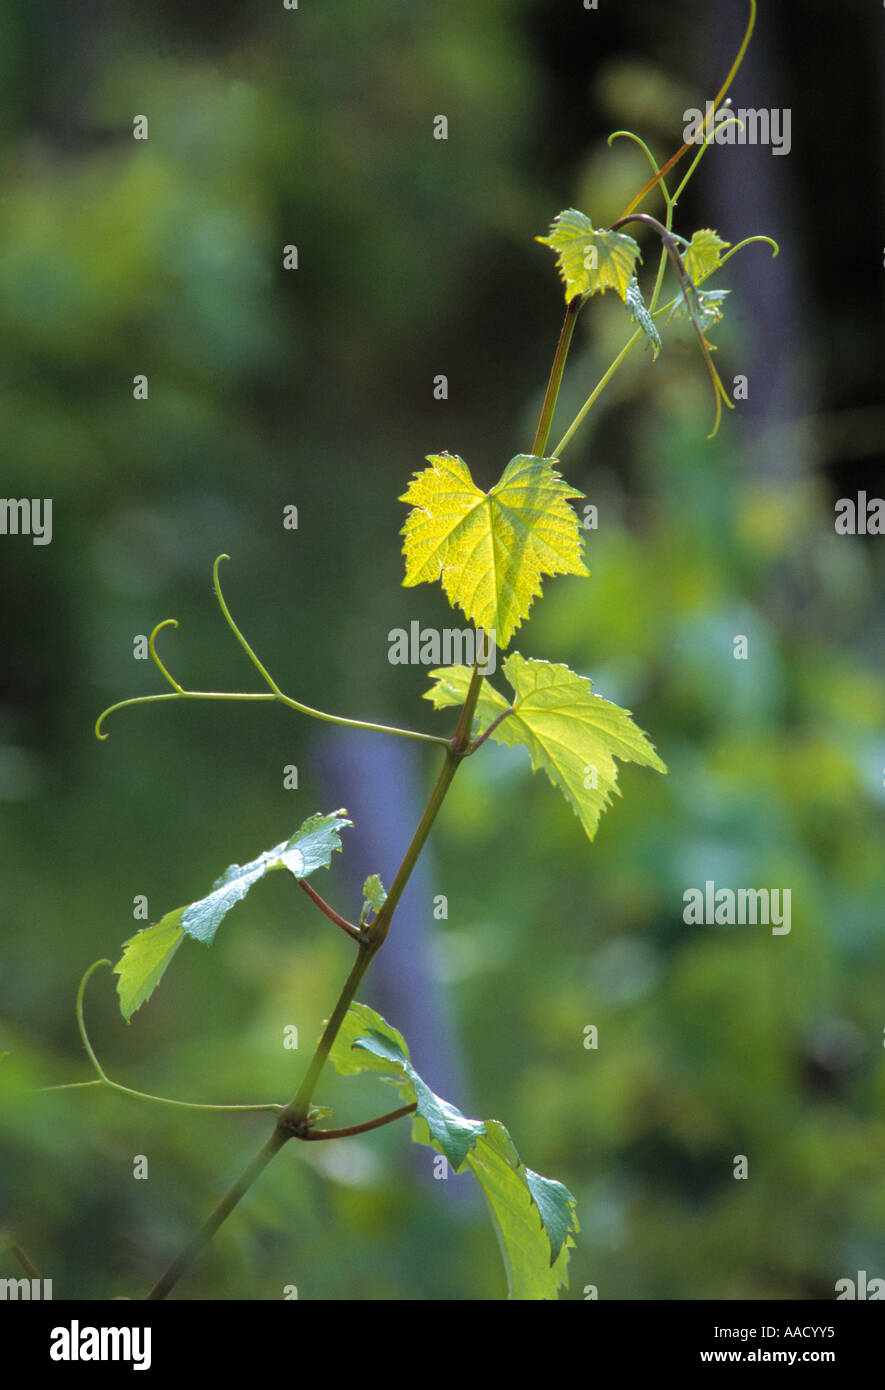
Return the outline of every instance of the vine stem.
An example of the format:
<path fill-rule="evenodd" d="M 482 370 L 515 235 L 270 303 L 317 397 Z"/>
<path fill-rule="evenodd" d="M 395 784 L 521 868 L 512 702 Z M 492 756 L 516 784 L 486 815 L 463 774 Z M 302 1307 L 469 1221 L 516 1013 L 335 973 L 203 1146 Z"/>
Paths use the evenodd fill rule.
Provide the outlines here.
<path fill-rule="evenodd" d="M 222 613 L 249 658 L 269 688 L 269 693 L 243 696 L 187 692 L 165 670 L 151 647 L 159 668 L 173 686 L 172 694 L 150 696 L 121 703 L 127 704 L 173 698 L 215 698 L 276 699 L 300 711 L 338 723 L 445 744 L 445 758 L 421 818 L 381 909 L 359 937 L 357 955 L 297 1092 L 288 1105 L 281 1109 L 274 1131 L 232 1187 L 224 1195 L 192 1241 L 179 1254 L 147 1296 L 152 1302 L 165 1298 L 277 1153 L 293 1138 L 319 1140 L 367 1132 L 412 1111 L 409 1105 L 369 1123 L 331 1131 L 311 1131 L 311 1099 L 338 1034 L 372 959 L 386 939 L 395 911 L 462 760 L 480 747 L 511 709 L 504 712 L 472 743 L 470 738 L 483 678 L 480 668 L 487 660 L 488 634 L 483 634 L 486 654 L 478 650 L 469 687 L 451 740 L 327 716 L 286 697 L 251 648 L 234 621 L 221 592 L 218 571 L 223 555 L 214 562 L 213 581 Z M 534 456 L 542 456 L 546 450 L 567 358 L 582 300 L 574 299 L 567 306 L 532 447 Z M 639 329 L 611 365 L 554 452 L 557 456 L 641 334 Z M 667 253 L 678 258 L 670 232 L 672 205 L 667 193 L 667 227 L 658 224 L 664 245 L 652 306 L 657 300 Z M 356 930 L 318 897 L 313 899 L 325 914 L 351 934 Z M 104 1077 L 81 1030 L 100 1077 Z"/>
<path fill-rule="evenodd" d="M 568 303 L 547 386 L 537 429 L 532 447 L 532 455 L 542 457 L 547 446 L 565 366 L 576 322 L 583 302 L 582 298 L 574 298 Z"/>
<path fill-rule="evenodd" d="M 198 1233 L 183 1249 L 146 1296 L 146 1302 L 163 1300 L 187 1270 L 256 1180 L 288 1140 L 295 1135 L 276 1128 L 270 1135 L 245 1170 L 216 1206 Z"/>
<path fill-rule="evenodd" d="M 610 365 L 592 392 L 583 405 L 554 450 L 554 456 L 558 458 L 583 421 L 588 412 L 642 335 L 642 329 L 637 329 L 621 351 Z"/>
<path fill-rule="evenodd" d="M 348 976 L 332 1014 L 326 1024 L 305 1076 L 294 1098 L 284 1109 L 279 1117 L 278 1128 L 297 1132 L 306 1122 L 312 1096 L 327 1058 L 350 1006 L 374 954 L 378 947 L 371 944 L 360 943 L 356 960 Z"/>
<path fill-rule="evenodd" d="M 279 1117 L 278 1126 L 300 1128 L 306 1122 L 312 1097 L 324 1065 L 346 1015 L 369 965 L 386 938 L 396 908 L 459 766 L 464 757 L 469 743 L 469 735 L 483 677 L 479 665 L 485 662 L 485 655 L 478 650 L 468 693 L 443 764 L 420 821 L 385 900 L 377 915 L 365 931 L 366 940 L 360 943 L 358 954 L 332 1015 L 328 1021 L 298 1092 Z"/>
<path fill-rule="evenodd" d="M 197 1234 L 180 1253 L 146 1296 L 146 1301 L 159 1301 L 163 1300 L 209 1242 L 252 1185 L 276 1155 L 295 1134 L 278 1126 L 269 1137 L 239 1178 L 218 1203 Z M 308 1132 L 298 1137 L 316 1141 L 333 1139 L 365 1133 L 390 1123 L 414 1111 L 418 1107 L 413 1103 L 370 1121 L 337 1130 Z"/>

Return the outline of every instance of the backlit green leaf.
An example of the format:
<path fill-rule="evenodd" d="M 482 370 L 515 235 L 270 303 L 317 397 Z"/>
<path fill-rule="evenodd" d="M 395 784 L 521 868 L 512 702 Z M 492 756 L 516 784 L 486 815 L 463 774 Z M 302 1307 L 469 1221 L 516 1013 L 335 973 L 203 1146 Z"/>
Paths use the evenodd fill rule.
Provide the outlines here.
<path fill-rule="evenodd" d="M 721 264 L 721 252 L 732 244 L 723 240 L 711 229 L 702 229 L 695 232 L 688 246 L 681 254 L 686 272 L 692 281 L 697 285 L 710 276 Z"/>
<path fill-rule="evenodd" d="M 379 875 L 374 873 L 366 878 L 363 888 L 363 901 L 360 919 L 361 924 L 365 923 L 371 913 L 377 914 L 383 906 L 387 896 Z"/>
<path fill-rule="evenodd" d="M 465 462 L 454 454 L 428 456 L 430 467 L 415 475 L 401 500 L 413 505 L 402 531 L 405 538 L 406 586 L 439 580 L 451 604 L 460 606 L 470 621 L 494 634 L 503 649 L 541 591 L 541 575 L 563 574 L 588 575 L 581 556 L 581 534 L 578 519 L 567 499 L 583 496 L 563 481 L 549 460 L 519 454 L 509 463 L 500 481 L 486 494 L 476 487 Z"/>
<path fill-rule="evenodd" d="M 179 922 L 184 909 L 180 908 L 167 914 L 156 924 L 141 930 L 124 944 L 123 956 L 113 969 L 119 977 L 117 988 L 122 1016 L 129 1022 L 133 1014 L 152 994 L 185 936 Z"/>
<path fill-rule="evenodd" d="M 568 208 L 555 218 L 548 236 L 535 238 L 541 243 L 550 246 L 557 254 L 557 268 L 565 286 L 566 304 L 579 295 L 591 295 L 613 287 L 625 301 L 629 285 L 634 274 L 636 262 L 641 260 L 640 248 L 633 238 L 623 232 L 594 229 L 591 220 L 578 210 Z"/>
<path fill-rule="evenodd" d="M 524 743 L 532 759 L 533 771 L 542 768 L 571 804 L 591 841 L 594 837 L 600 816 L 618 790 L 616 758 L 648 766 L 665 774 L 666 768 L 649 741 L 633 722 L 629 712 L 593 693 L 591 682 L 562 665 L 527 659 L 515 652 L 503 662 L 503 672 L 515 691 L 513 710 L 490 735 L 495 741 L 510 746 Z M 466 666 L 441 668 L 430 673 L 435 683 L 425 695 L 438 708 L 463 704 L 472 673 Z M 475 726 L 478 733 L 508 707 L 508 701 L 484 679 L 479 696 Z"/>

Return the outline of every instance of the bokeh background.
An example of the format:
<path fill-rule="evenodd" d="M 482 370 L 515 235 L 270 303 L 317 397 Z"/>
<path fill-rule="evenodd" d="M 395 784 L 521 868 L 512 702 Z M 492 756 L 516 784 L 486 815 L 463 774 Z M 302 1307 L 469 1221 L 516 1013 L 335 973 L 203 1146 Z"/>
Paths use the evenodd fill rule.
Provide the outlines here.
<path fill-rule="evenodd" d="M 357 823 L 318 888 L 352 914 L 365 872 L 391 877 L 436 771 L 432 752 L 374 735 L 352 737 L 271 706 L 167 704 L 120 712 L 99 745 L 92 721 L 113 700 L 162 688 L 157 671 L 132 657 L 133 637 L 174 615 L 161 647 L 176 676 L 196 688 L 258 688 L 213 602 L 210 564 L 222 550 L 231 608 L 284 690 L 323 709 L 448 734 L 452 720 L 421 700 L 426 674 L 387 663 L 390 628 L 453 622 L 439 588 L 402 589 L 399 493 L 430 451 L 460 452 L 486 488 L 530 441 L 563 311 L 552 255 L 533 240 L 565 206 L 607 223 L 647 177 L 640 151 L 607 133 L 629 125 L 663 158 L 681 142 L 682 113 L 717 91 L 746 20 L 742 0 L 607 3 L 587 12 L 578 0 L 327 0 L 314 4 L 17 4 L 0 15 L 0 309 L 4 495 L 54 498 L 52 545 L 1 539 L 0 854 L 0 1217 L 62 1297 L 141 1296 L 261 1142 L 263 1119 L 176 1113 L 96 1090 L 23 1098 L 22 1088 L 88 1079 L 73 1003 L 83 969 L 134 934 L 133 896 L 147 894 L 151 919 L 205 892 L 223 867 L 278 842 L 312 812 L 346 805 Z M 781 257 L 749 247 L 714 282 L 734 290 L 715 338 L 722 375 L 747 374 L 750 392 L 709 443 L 710 385 L 686 331 L 672 328 L 657 364 L 637 349 L 562 459 L 566 475 L 600 510 L 586 550 L 593 580 L 550 580 L 517 649 L 571 665 L 636 714 L 671 768 L 667 779 L 628 766 L 594 844 L 525 756 L 491 746 L 462 770 L 364 997 L 404 1030 L 426 1079 L 469 1114 L 502 1118 L 528 1164 L 573 1189 L 582 1221 L 568 1298 L 595 1283 L 602 1298 L 831 1298 L 836 1278 L 885 1274 L 885 978 L 883 538 L 835 535 L 834 500 L 882 487 L 882 14 L 860 0 L 762 0 L 756 39 L 733 91 L 735 105 L 791 108 L 793 149 L 714 148 L 679 206 L 678 231 L 711 225 L 731 242 L 761 231 L 781 240 Z M 433 1181 L 430 1159 L 398 1126 L 353 1142 L 287 1148 L 176 1293 L 179 1298 L 331 1298 L 499 1299 L 505 1286 L 493 1233 L 470 1178 Z M 290 885 L 271 878 L 224 925 L 210 954 L 186 942 L 156 995 L 126 1029 L 107 972 L 94 977 L 86 1005 L 93 1040 L 112 1077 L 151 1092 L 215 1101 L 287 1100 L 350 961 L 350 946 Z M 791 887 L 792 934 L 684 925 L 681 893 L 710 877 L 720 885 Z M 609 294 L 582 315 L 557 418 L 563 429 L 627 334 L 623 307 Z M 396 1103 L 380 1083 L 325 1077 L 318 1095 L 345 1125 Z M 282 269 L 283 245 L 298 245 L 299 270 Z M 132 140 L 134 115 L 148 115 L 149 140 Z M 750 1179 L 733 1180 L 734 1155 L 748 1155 Z M 734 635 L 748 636 L 750 660 L 733 660 Z M 284 505 L 299 507 L 298 532 L 283 530 Z M 149 401 L 132 399 L 137 373 L 149 376 Z M 434 115 L 448 116 L 449 140 L 432 139 Z M 149 1180 L 132 1180 L 136 1154 L 149 1157 Z M 433 400 L 435 374 L 448 376 L 449 400 Z M 300 1029 L 297 1054 L 281 1046 L 289 1024 Z M 284 790 L 285 765 L 298 765 L 299 789 Z"/>

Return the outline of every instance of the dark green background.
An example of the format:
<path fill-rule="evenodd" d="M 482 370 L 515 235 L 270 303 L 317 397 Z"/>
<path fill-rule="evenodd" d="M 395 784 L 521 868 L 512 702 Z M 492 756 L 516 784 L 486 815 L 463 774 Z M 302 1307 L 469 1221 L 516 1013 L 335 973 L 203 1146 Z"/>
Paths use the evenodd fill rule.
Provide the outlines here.
<path fill-rule="evenodd" d="M 227 599 L 277 680 L 298 699 L 346 714 L 449 733 L 452 721 L 423 702 L 424 672 L 387 664 L 389 628 L 453 623 L 439 588 L 402 589 L 399 495 L 427 452 L 460 452 L 484 488 L 530 443 L 563 308 L 551 253 L 533 240 L 566 205 L 610 222 L 647 176 L 639 151 L 607 133 L 630 125 L 664 158 L 681 141 L 682 113 L 714 93 L 739 42 L 744 4 L 482 0 L 303 0 L 297 13 L 276 4 L 19 4 L 0 17 L 0 301 L 3 494 L 54 498 L 53 544 L 0 537 L 2 909 L 0 936 L 0 1214 L 62 1297 L 141 1296 L 261 1141 L 266 1122 L 165 1111 L 95 1090 L 22 1100 L 17 1088 L 88 1079 L 72 1011 L 81 972 L 133 934 L 132 897 L 147 894 L 152 918 L 205 892 L 221 869 L 279 841 L 312 812 L 346 804 L 357 824 L 319 889 L 352 914 L 362 873 L 395 870 L 437 766 L 420 746 L 346 737 L 280 708 L 168 704 L 118 713 L 100 745 L 91 724 L 110 701 L 161 688 L 158 672 L 131 657 L 134 636 L 175 615 L 161 648 L 178 678 L 199 688 L 258 688 L 212 600 L 211 560 L 225 550 Z M 459 775 L 413 890 L 365 995 L 410 1037 L 426 1079 L 470 1114 L 503 1119 L 528 1165 L 573 1189 L 582 1220 L 569 1297 L 596 1283 L 602 1298 L 832 1297 L 836 1278 L 885 1274 L 883 910 L 883 538 L 835 535 L 833 501 L 860 488 L 882 493 L 881 12 L 859 0 L 764 3 L 755 43 L 734 90 L 735 105 L 792 108 L 792 151 L 712 149 L 678 211 L 677 230 L 713 226 L 731 242 L 761 231 L 781 240 L 781 258 L 750 247 L 716 281 L 734 291 L 715 339 L 724 380 L 745 372 L 751 392 L 709 444 L 710 387 L 687 333 L 671 328 L 658 363 L 636 351 L 562 460 L 565 474 L 601 511 L 586 551 L 593 580 L 552 579 L 514 645 L 526 655 L 567 662 L 636 715 L 670 766 L 669 779 L 628 766 L 595 844 L 524 756 L 490 746 Z M 494 1236 L 469 1179 L 433 1182 L 430 1151 L 410 1149 L 405 1125 L 355 1142 L 287 1148 L 177 1293 L 180 1298 L 337 1298 L 497 1299 L 505 1288 Z M 87 1003 L 92 1037 L 112 1077 L 149 1091 L 222 1102 L 289 1098 L 350 960 L 350 946 L 286 883 L 268 880 L 222 929 L 211 955 L 186 942 L 154 1000 L 125 1028 L 108 973 L 95 977 Z M 792 888 L 792 934 L 685 926 L 681 893 L 704 882 Z M 626 336 L 624 309 L 610 294 L 582 316 L 562 398 L 562 430 Z M 378 1083 L 325 1077 L 318 1094 L 343 1125 L 396 1103 Z M 149 116 L 149 141 L 131 139 L 133 115 Z M 134 374 L 149 375 L 149 401 L 132 400 Z M 749 1156 L 749 1181 L 733 1181 L 733 1155 Z M 295 1023 L 302 1049 L 283 1051 L 283 1026 Z M 281 269 L 285 244 L 299 246 L 298 272 Z M 448 115 L 448 142 L 431 139 L 435 114 Z M 132 1180 L 134 1155 L 149 1157 L 149 1181 Z M 287 763 L 299 765 L 300 790 L 283 791 Z M 435 374 L 448 375 L 449 401 L 433 401 Z M 281 527 L 287 503 L 299 506 L 299 531 Z M 731 657 L 737 633 L 749 636 L 749 661 Z M 599 1051 L 583 1049 L 586 1024 L 599 1027 Z"/>

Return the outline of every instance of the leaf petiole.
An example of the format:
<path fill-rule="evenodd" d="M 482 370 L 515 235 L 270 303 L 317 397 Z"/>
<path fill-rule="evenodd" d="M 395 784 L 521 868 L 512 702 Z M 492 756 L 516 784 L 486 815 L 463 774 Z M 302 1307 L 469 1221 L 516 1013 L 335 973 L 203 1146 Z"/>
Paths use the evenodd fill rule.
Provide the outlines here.
<path fill-rule="evenodd" d="M 299 1137 L 306 1141 L 314 1141 L 327 1140 L 352 1136 L 368 1132 L 388 1124 L 406 1115 L 414 1112 L 417 1108 L 417 1101 L 387 1113 L 373 1120 L 352 1126 L 330 1130 L 309 1130 Z"/>
<path fill-rule="evenodd" d="M 478 737 L 474 741 L 467 750 L 467 754 L 471 755 L 477 751 L 494 732 L 504 719 L 515 712 L 514 707 L 511 705 L 500 713 Z"/>
<path fill-rule="evenodd" d="M 358 942 L 362 942 L 365 938 L 360 929 L 338 914 L 321 896 L 305 878 L 298 878 L 293 874 L 295 880 L 307 895 L 325 916 Z"/>

